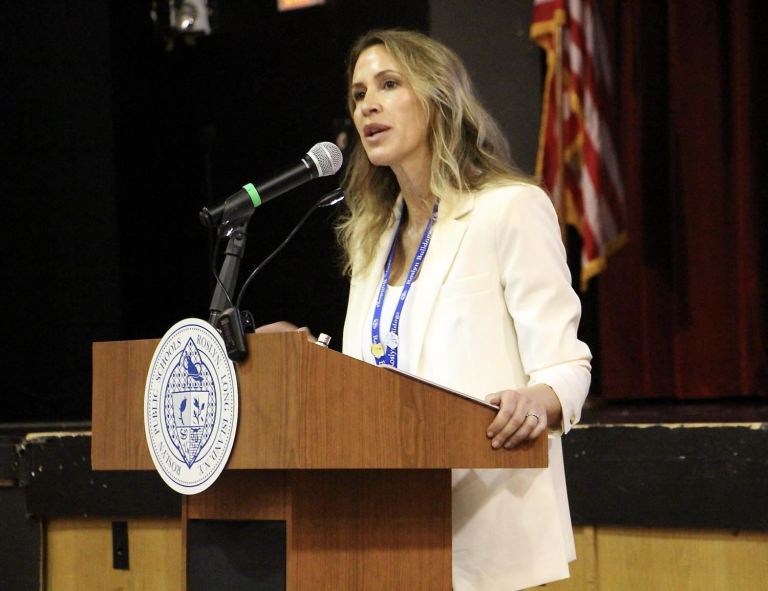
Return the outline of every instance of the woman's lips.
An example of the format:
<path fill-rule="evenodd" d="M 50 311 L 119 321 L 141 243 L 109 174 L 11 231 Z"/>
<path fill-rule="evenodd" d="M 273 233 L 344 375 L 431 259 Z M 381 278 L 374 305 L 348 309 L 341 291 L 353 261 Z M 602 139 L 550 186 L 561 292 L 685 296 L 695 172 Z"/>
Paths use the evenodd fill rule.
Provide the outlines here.
<path fill-rule="evenodd" d="M 363 128 L 365 138 L 369 139 L 375 137 L 384 132 L 390 129 L 390 127 L 382 124 L 368 124 Z"/>

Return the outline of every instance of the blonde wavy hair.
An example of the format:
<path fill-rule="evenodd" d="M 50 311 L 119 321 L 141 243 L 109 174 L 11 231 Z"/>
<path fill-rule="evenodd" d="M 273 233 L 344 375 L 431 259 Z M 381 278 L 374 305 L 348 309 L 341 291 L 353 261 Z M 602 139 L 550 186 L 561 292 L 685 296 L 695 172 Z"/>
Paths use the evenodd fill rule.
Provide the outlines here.
<path fill-rule="evenodd" d="M 428 142 L 431 153 L 430 192 L 440 198 L 442 211 L 449 209 L 469 193 L 494 184 L 534 182 L 511 163 L 508 144 L 497 123 L 480 103 L 464 65 L 455 53 L 442 44 L 419 32 L 392 29 L 370 31 L 355 42 L 349 51 L 346 68 L 348 88 L 351 89 L 353 73 L 360 54 L 371 46 L 382 45 L 402 69 L 402 73 L 416 94 L 429 118 Z M 396 177 L 389 167 L 371 165 L 359 140 L 353 150 L 344 175 L 347 210 L 336 226 L 337 236 L 345 254 L 344 269 L 347 274 L 365 272 L 374 257 L 380 237 L 394 219 L 393 205 L 400 191 Z M 348 106 L 350 114 L 354 113 L 355 103 L 350 91 Z"/>

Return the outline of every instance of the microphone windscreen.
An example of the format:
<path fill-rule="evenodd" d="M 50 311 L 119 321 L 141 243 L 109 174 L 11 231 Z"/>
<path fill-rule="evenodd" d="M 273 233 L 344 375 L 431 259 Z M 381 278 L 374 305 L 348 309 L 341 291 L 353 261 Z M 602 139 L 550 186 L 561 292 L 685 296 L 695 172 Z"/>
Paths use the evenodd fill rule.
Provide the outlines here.
<path fill-rule="evenodd" d="M 343 157 L 340 149 L 334 144 L 330 142 L 321 142 L 314 145 L 307 154 L 312 160 L 317 168 L 318 176 L 322 177 L 332 175 L 339 171 L 343 162 Z"/>

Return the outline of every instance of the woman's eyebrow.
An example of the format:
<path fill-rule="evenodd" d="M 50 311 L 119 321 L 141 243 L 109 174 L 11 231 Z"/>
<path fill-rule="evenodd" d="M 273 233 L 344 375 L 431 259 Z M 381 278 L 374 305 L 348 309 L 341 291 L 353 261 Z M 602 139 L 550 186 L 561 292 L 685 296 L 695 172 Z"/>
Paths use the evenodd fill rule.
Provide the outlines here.
<path fill-rule="evenodd" d="M 377 72 L 374 76 L 375 79 L 379 79 L 387 75 L 394 74 L 401 76 L 401 73 L 395 70 L 387 69 Z M 364 83 L 359 81 L 353 81 L 350 88 L 360 87 L 364 86 Z"/>

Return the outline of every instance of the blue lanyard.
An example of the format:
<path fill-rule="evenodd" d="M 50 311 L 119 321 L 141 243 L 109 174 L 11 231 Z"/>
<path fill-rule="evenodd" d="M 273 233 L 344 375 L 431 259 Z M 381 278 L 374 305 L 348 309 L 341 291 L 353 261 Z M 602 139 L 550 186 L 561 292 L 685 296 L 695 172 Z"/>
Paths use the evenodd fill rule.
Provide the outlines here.
<path fill-rule="evenodd" d="M 401 212 L 400 223 L 393 240 L 385 267 L 382 281 L 379 289 L 372 322 L 371 343 L 371 349 L 377 365 L 388 365 L 397 368 L 399 336 L 398 332 L 400 319 L 406 298 L 426 254 L 431 240 L 433 225 L 437 217 L 438 201 L 436 200 L 434 207 L 423 234 L 421 242 L 412 262 L 392 319 L 386 343 L 382 343 L 380 336 L 381 315 L 385 294 L 389 280 L 397 243 L 403 221 L 405 204 Z"/>

